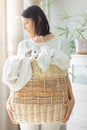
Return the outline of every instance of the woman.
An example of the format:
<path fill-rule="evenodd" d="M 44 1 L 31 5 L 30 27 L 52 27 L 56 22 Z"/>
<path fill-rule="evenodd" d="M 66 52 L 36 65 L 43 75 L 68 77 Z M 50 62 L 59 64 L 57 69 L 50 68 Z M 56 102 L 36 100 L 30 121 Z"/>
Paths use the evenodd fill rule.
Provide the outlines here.
<path fill-rule="evenodd" d="M 57 37 L 53 34 L 50 31 L 50 29 L 49 24 L 45 15 L 41 8 L 37 6 L 31 6 L 23 11 L 22 16 L 22 22 L 25 30 L 29 33 L 30 39 L 22 41 L 19 45 L 18 47 L 18 51 L 17 56 L 20 57 L 24 56 L 27 57 L 29 56 L 34 58 L 38 60 L 38 63 L 43 70 L 45 71 L 49 68 L 45 68 L 48 67 L 49 67 L 50 61 L 45 61 L 44 63 L 44 57 L 43 59 L 43 63 L 40 64 L 40 60 L 39 62 L 38 57 L 40 58 L 40 56 L 38 55 L 42 54 L 48 56 L 47 54 L 48 54 L 50 55 L 52 49 L 52 53 L 55 52 L 57 54 L 55 50 L 57 49 L 58 55 L 59 57 L 60 55 L 60 64 L 59 62 L 55 63 L 59 66 L 60 70 L 68 69 L 67 64 L 68 63 L 65 63 L 66 65 L 65 67 L 64 63 L 62 66 L 63 60 L 66 62 L 67 62 L 67 56 L 64 53 L 63 57 L 62 54 L 62 52 L 59 53 L 58 50 L 58 48 Z M 67 88 L 68 92 L 68 101 L 62 106 L 67 109 L 66 110 L 64 118 L 62 121 L 64 123 L 66 123 L 68 120 L 70 116 L 75 102 L 74 98 L 70 81 L 68 77 L 68 75 L 66 75 Z M 42 124 L 37 123 L 39 124 L 34 123 L 30 124 L 26 123 L 26 124 L 21 123 L 20 126 L 21 130 L 59 130 L 60 126 L 60 124 L 58 123 L 52 123 L 48 124 L 46 123 Z M 6 104 L 8 113 L 11 119 L 14 124 L 19 124 L 19 122 L 16 122 L 13 116 L 14 110 L 12 109 L 10 99 L 11 101 L 11 96 L 10 96 Z M 52 55 L 48 59 L 50 59 L 52 57 L 57 57 Z M 45 67 L 42 65 L 46 62 L 46 67 Z M 45 50 L 44 53 L 40 53 L 42 52 L 44 48 Z M 52 64 L 54 64 L 55 60 L 53 60 Z M 64 58 L 64 55 L 65 55 L 65 59 Z M 47 47 L 46 50 L 45 47 L 46 47 Z M 49 53 L 47 51 L 48 49 Z M 47 53 L 46 55 L 45 52 Z M 33 52 L 33 57 L 32 55 Z M 42 47 L 42 50 L 41 49 Z"/>

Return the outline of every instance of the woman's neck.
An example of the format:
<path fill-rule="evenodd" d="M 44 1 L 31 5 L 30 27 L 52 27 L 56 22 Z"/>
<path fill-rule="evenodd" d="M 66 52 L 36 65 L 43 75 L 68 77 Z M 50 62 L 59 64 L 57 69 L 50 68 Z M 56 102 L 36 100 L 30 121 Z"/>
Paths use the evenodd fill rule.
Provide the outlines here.
<path fill-rule="evenodd" d="M 37 36 L 37 35 L 33 37 L 32 36 L 32 40 L 38 43 L 48 42 L 49 41 L 55 37 L 56 36 L 52 34 L 48 34 L 44 36 Z"/>

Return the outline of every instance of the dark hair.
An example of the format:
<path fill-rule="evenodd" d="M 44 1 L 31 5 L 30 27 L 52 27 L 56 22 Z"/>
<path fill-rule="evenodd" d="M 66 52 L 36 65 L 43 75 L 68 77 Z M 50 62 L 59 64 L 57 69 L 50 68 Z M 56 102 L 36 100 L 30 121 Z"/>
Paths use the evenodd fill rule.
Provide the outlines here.
<path fill-rule="evenodd" d="M 35 5 L 34 5 L 32 6 L 31 6 L 24 10 L 21 16 L 23 16 L 25 18 L 32 18 L 33 22 L 34 20 L 35 26 L 35 34 L 45 36 L 46 34 L 50 34 L 50 29 L 48 21 L 46 17 L 46 16 L 43 11 L 39 6 Z"/>

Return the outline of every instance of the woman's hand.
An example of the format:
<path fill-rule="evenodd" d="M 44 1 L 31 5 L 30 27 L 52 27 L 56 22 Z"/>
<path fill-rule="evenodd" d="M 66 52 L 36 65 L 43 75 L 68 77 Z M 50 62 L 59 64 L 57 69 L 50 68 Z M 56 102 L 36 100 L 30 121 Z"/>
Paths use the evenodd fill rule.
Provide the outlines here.
<path fill-rule="evenodd" d="M 75 102 L 75 100 L 74 99 L 70 99 L 68 103 L 64 104 L 64 106 L 66 109 L 65 118 L 64 116 L 63 123 L 66 123 L 68 120 L 72 112 Z"/>
<path fill-rule="evenodd" d="M 30 57 L 32 52 L 31 50 L 27 50 L 25 53 L 25 57 Z"/>
<path fill-rule="evenodd" d="M 13 115 L 14 110 L 13 110 L 10 102 L 10 98 L 9 98 L 6 103 L 6 106 L 8 114 L 13 124 L 17 125 L 18 123 L 14 120 Z"/>

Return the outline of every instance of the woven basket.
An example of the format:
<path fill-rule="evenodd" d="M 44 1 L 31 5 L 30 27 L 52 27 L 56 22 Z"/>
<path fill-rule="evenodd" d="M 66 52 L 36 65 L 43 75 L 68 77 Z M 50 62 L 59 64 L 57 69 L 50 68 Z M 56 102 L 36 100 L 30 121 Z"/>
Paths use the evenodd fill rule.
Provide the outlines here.
<path fill-rule="evenodd" d="M 64 103 L 68 102 L 68 97 L 67 88 L 66 77 L 65 73 L 62 72 L 62 75 L 59 75 L 59 71 L 61 71 L 55 66 L 51 66 L 50 70 L 52 69 L 53 71 L 52 67 L 58 69 L 58 74 L 56 70 L 56 74 L 54 73 L 52 73 L 52 71 L 44 73 L 39 69 L 35 62 L 34 66 L 32 79 L 20 90 L 16 92 L 14 92 L 12 99 L 12 106 L 14 110 L 14 111 L 13 115 L 15 120 L 20 123 L 55 123 L 62 122 L 63 118 L 64 118 L 65 112 L 66 111 L 64 107 L 63 106 Z M 36 72 L 35 65 L 38 71 L 36 76 Z"/>

